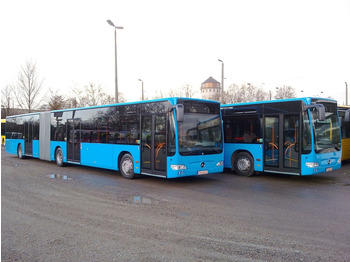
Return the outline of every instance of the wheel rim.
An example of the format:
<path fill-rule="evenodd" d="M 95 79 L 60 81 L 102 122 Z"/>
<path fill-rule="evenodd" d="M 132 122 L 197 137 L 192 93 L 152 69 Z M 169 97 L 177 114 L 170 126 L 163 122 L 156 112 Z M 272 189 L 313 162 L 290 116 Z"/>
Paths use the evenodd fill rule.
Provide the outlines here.
<path fill-rule="evenodd" d="M 22 158 L 23 154 L 22 150 L 22 146 L 20 145 L 18 149 L 18 157 L 21 158 Z"/>
<path fill-rule="evenodd" d="M 124 159 L 124 161 L 122 163 L 122 170 L 125 174 L 129 175 L 132 174 L 133 168 L 133 164 L 131 160 L 132 159 L 126 158 L 128 159 Z"/>
<path fill-rule="evenodd" d="M 63 163 L 63 155 L 61 151 L 62 150 L 58 150 L 56 154 L 56 160 L 59 165 Z"/>
<path fill-rule="evenodd" d="M 251 165 L 251 163 L 248 158 L 244 157 L 240 158 L 237 162 L 237 166 L 240 171 L 246 171 L 250 169 Z"/>

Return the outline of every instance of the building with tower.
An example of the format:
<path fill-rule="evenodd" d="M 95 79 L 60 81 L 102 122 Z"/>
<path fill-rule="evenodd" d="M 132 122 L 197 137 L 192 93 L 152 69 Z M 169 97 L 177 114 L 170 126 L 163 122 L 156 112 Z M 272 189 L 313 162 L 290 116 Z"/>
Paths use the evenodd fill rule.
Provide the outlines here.
<path fill-rule="evenodd" d="M 219 82 L 212 77 L 209 77 L 208 79 L 201 84 L 201 95 L 202 99 L 216 100 L 219 101 L 220 99 L 220 93 L 221 87 L 220 82 Z"/>

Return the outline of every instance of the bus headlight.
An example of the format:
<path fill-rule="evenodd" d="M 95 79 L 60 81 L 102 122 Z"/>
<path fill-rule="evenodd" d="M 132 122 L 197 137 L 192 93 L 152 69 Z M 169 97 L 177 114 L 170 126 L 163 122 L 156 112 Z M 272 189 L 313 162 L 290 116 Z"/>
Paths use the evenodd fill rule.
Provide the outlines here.
<path fill-rule="evenodd" d="M 171 168 L 174 170 L 183 170 L 188 168 L 184 165 L 171 165 Z"/>
<path fill-rule="evenodd" d="M 219 161 L 216 165 L 217 167 L 222 166 L 223 166 L 223 161 Z"/>
<path fill-rule="evenodd" d="M 318 167 L 320 165 L 316 162 L 307 162 L 305 163 L 307 167 L 312 168 Z"/>
<path fill-rule="evenodd" d="M 341 163 L 341 159 L 340 157 L 337 161 L 338 165 L 339 164 Z"/>

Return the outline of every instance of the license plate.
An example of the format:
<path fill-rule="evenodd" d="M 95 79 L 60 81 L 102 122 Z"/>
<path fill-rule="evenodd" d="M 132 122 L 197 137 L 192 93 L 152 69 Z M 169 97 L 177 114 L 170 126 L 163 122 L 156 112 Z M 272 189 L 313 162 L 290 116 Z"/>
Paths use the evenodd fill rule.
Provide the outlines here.
<path fill-rule="evenodd" d="M 198 170 L 198 175 L 201 175 L 208 174 L 208 170 L 200 170 L 199 172 Z"/>
<path fill-rule="evenodd" d="M 332 167 L 328 167 L 330 168 L 326 168 L 326 172 L 329 172 L 333 170 Z"/>

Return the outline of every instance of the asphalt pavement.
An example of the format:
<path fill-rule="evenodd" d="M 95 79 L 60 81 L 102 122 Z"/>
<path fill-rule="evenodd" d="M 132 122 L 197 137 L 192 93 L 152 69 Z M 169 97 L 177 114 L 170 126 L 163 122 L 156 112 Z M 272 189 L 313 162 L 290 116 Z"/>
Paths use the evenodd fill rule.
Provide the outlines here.
<path fill-rule="evenodd" d="M 19 159 L 15 156 L 7 154 L 2 147 L 1 154 L 1 255 L 2 261 L 350 261 L 350 163 L 345 163 L 341 169 L 333 172 L 304 177 L 272 174 L 263 174 L 251 177 L 240 177 L 231 172 L 170 180 L 153 177 L 143 177 L 132 180 L 125 179 L 119 173 L 108 170 L 70 165 L 60 168 L 55 163 L 32 159 Z"/>

